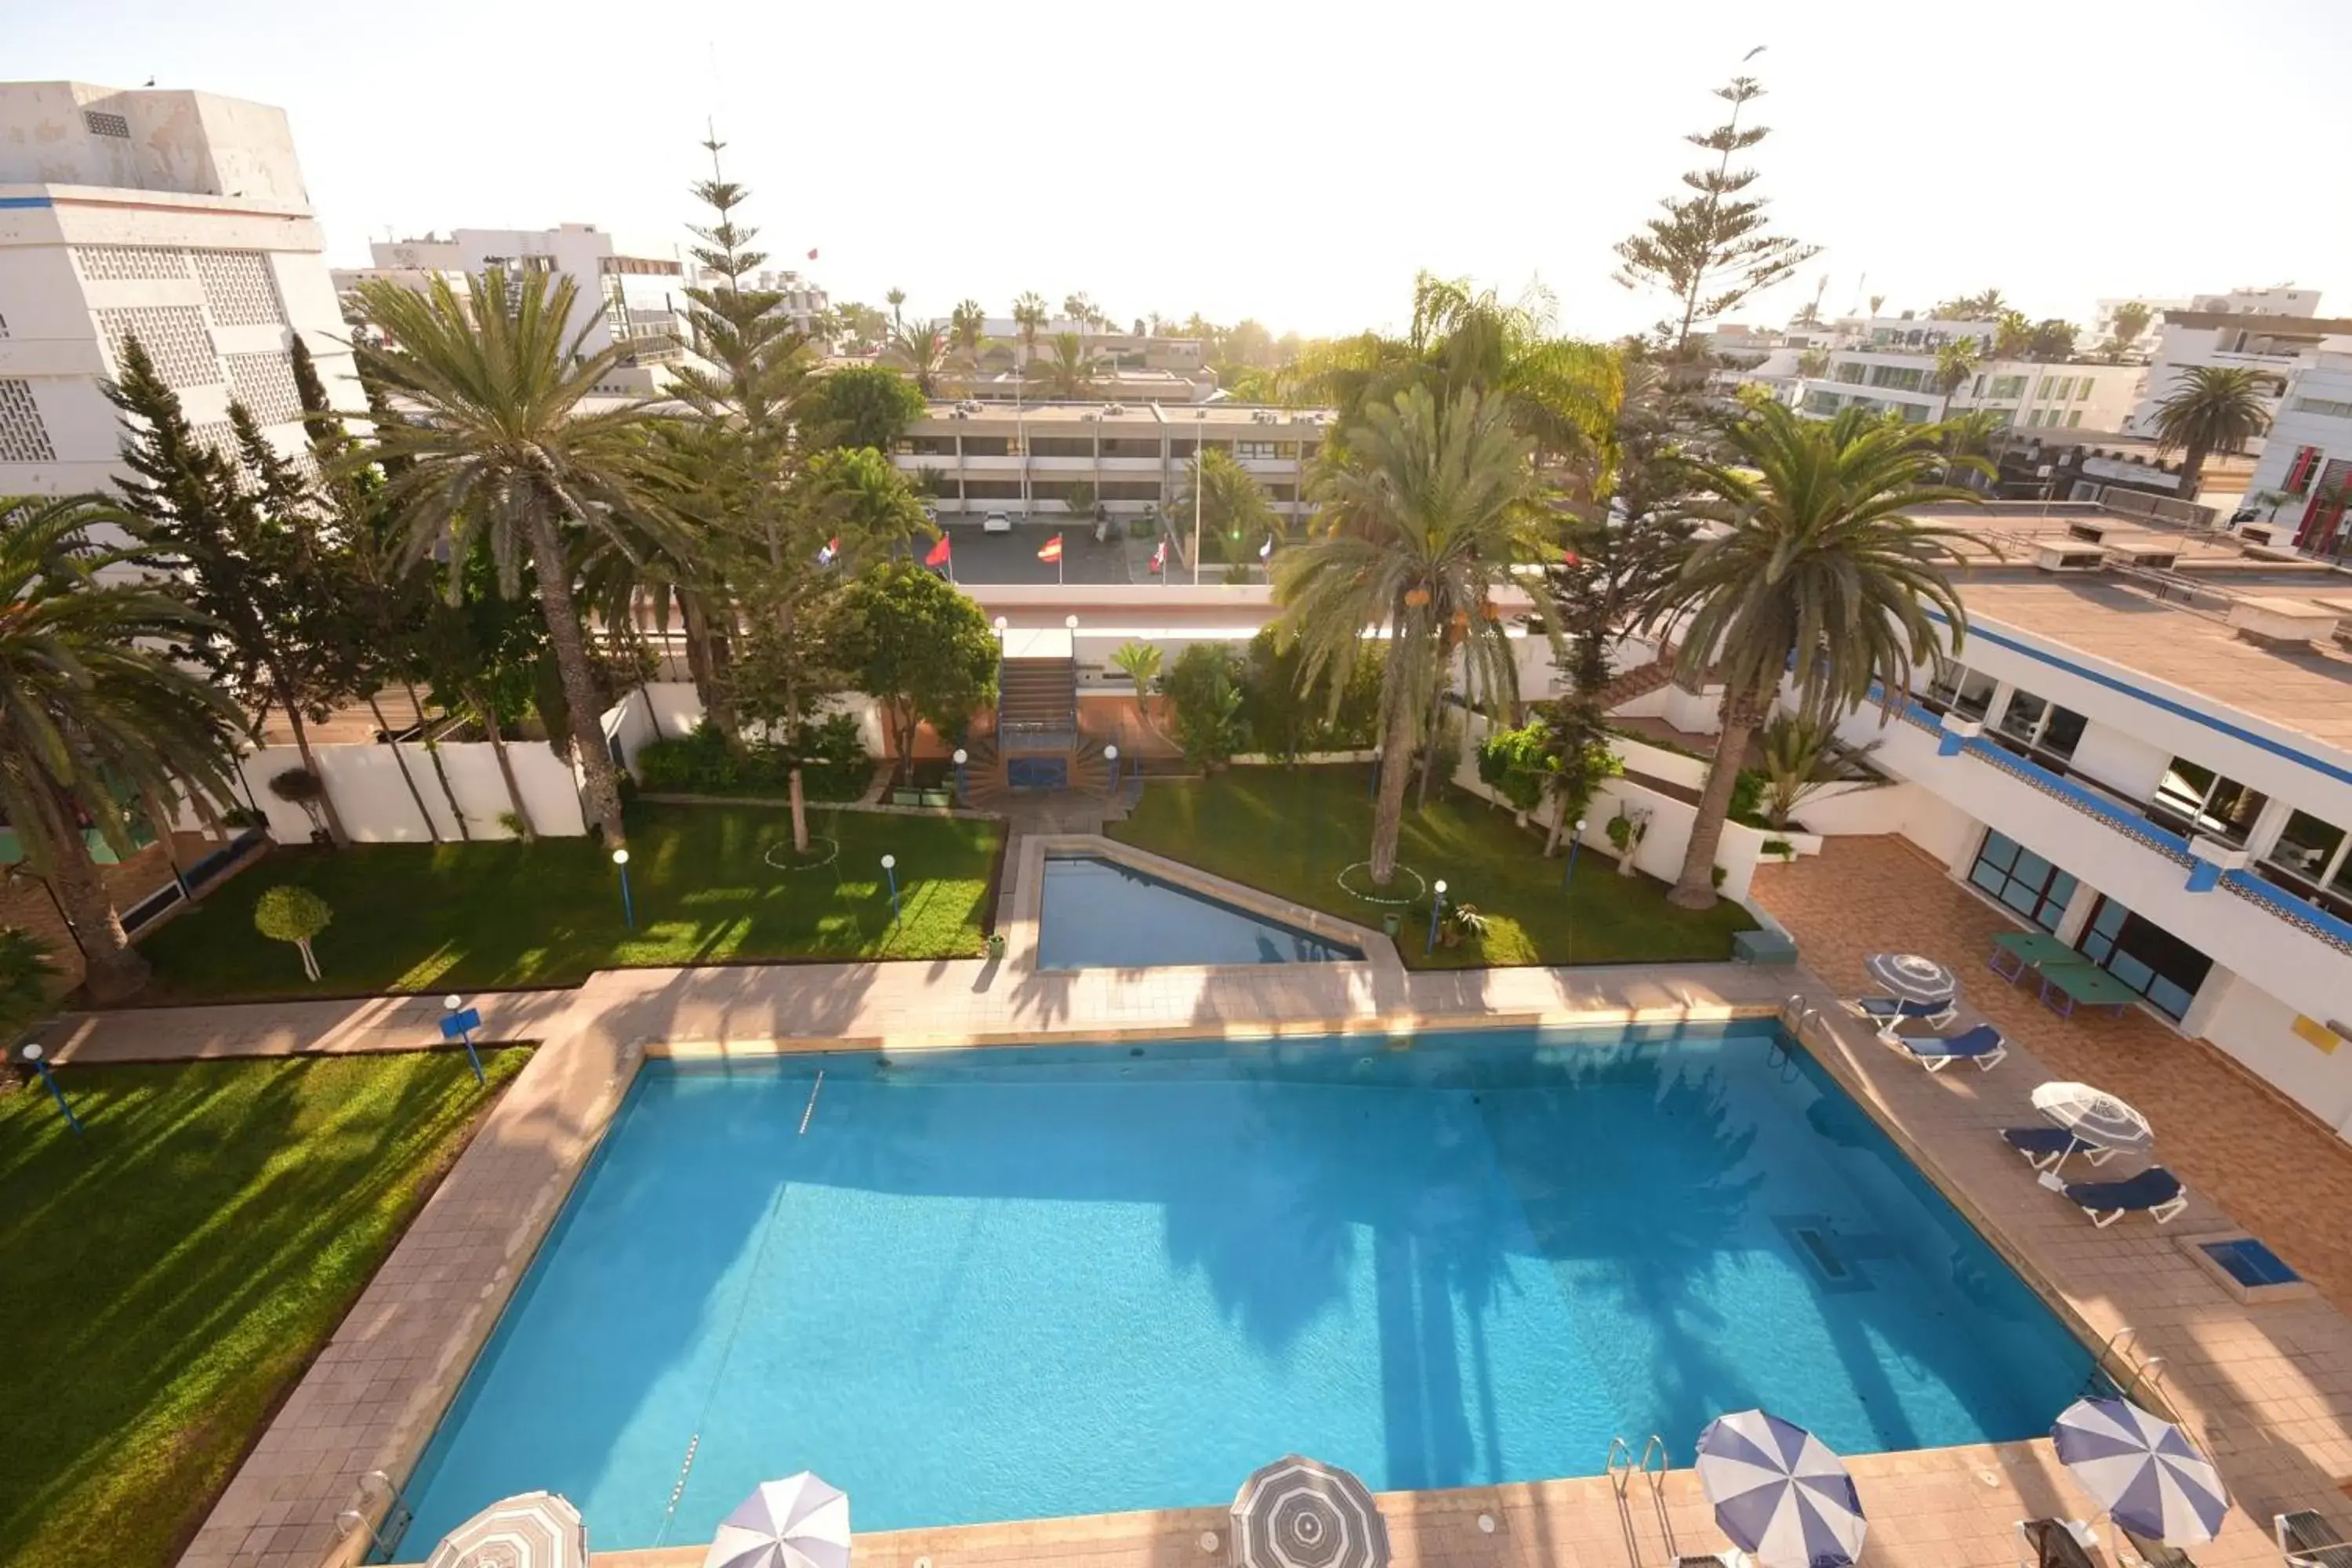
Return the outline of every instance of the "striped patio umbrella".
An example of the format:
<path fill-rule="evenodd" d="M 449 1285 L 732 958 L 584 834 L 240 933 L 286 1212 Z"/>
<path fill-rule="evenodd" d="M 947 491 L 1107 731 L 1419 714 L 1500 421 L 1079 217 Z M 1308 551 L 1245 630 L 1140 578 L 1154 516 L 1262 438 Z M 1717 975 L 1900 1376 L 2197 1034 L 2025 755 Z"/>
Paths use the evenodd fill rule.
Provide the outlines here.
<path fill-rule="evenodd" d="M 2081 1082 L 2061 1081 L 2042 1084 L 2032 1090 L 2032 1100 L 2036 1110 L 2086 1145 L 2128 1152 L 2144 1152 L 2153 1145 L 2153 1131 L 2144 1115 L 2116 1096 Z"/>
<path fill-rule="evenodd" d="M 1865 970 L 1875 983 L 1884 987 L 1886 994 L 1899 1001 L 1918 1004 L 1949 1001 L 1957 992 L 1958 981 L 1952 972 L 1941 963 L 1919 954 L 1882 952 L 1865 958 Z"/>
<path fill-rule="evenodd" d="M 585 1568 L 588 1557 L 584 1526 L 579 1512 L 563 1497 L 541 1490 L 503 1499 L 471 1517 L 445 1536 L 427 1560 L 427 1568 Z"/>
<path fill-rule="evenodd" d="M 2175 1545 L 2213 1541 L 2231 1505 L 2217 1472 L 2178 1427 L 2120 1398 L 2085 1398 L 2071 1405 L 2059 1415 L 2051 1431 L 2059 1458 L 2121 1527 L 2143 1538 Z"/>
<path fill-rule="evenodd" d="M 1858 1558 L 1867 1526 L 1856 1489 L 1841 1458 L 1808 1431 L 1759 1408 L 1717 1416 L 1699 1435 L 1696 1466 L 1720 1529 L 1766 1568 L 1842 1568 Z"/>
<path fill-rule="evenodd" d="M 1349 1471 L 1292 1454 L 1254 1473 L 1240 1489 L 1233 1505 L 1232 1568 L 1386 1568 L 1391 1554 L 1386 1524 L 1366 1486 Z"/>
<path fill-rule="evenodd" d="M 705 1559 L 705 1568 L 847 1568 L 851 1552 L 849 1502 L 846 1495 L 805 1470 L 783 1479 L 763 1482 L 721 1522 Z"/>

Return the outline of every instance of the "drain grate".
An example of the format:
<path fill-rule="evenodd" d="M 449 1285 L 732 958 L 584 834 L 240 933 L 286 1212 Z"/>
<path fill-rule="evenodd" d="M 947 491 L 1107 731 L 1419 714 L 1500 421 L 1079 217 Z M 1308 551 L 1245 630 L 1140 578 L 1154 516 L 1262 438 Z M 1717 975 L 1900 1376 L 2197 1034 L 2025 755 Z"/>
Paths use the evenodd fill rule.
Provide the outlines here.
<path fill-rule="evenodd" d="M 1840 1236 L 1829 1216 L 1819 1215 L 1774 1215 L 1773 1224 L 1811 1278 L 1826 1292 L 1867 1291 L 1874 1287 L 1856 1265 L 1866 1249 L 1856 1246 Z"/>

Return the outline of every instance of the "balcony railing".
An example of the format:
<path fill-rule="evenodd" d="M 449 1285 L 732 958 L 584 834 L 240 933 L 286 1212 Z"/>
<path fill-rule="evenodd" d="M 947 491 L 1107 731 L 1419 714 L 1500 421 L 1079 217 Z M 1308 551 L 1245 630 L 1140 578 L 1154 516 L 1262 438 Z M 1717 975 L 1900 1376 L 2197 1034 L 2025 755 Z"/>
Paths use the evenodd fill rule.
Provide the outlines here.
<path fill-rule="evenodd" d="M 2147 816 L 2142 805 L 2126 801 L 2119 794 L 2095 787 L 2079 776 L 2068 777 L 1978 735 L 1961 740 L 1960 750 L 2091 816 L 2184 868 L 2194 868 L 2197 859 L 2187 838 Z M 2344 921 L 2290 891 L 2242 868 L 2224 871 L 2218 885 L 2342 952 L 2352 954 L 2352 921 Z M 1890 700 L 1882 688 L 1873 688 L 1873 700 L 1897 718 L 1939 738 L 1945 732 L 1938 716 L 1908 695 Z"/>

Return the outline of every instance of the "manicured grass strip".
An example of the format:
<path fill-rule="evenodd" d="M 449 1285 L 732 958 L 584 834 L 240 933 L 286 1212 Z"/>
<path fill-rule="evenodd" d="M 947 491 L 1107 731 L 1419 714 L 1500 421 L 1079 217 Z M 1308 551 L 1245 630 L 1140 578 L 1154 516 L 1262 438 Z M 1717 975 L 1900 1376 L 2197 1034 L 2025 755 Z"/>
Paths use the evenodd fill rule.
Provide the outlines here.
<path fill-rule="evenodd" d="M 990 822 L 862 812 L 813 812 L 812 834 L 839 846 L 832 864 L 785 872 L 764 857 L 789 862 L 790 815 L 782 807 L 643 805 L 632 812 L 630 879 L 637 925 L 625 928 L 618 878 L 605 853 L 589 839 L 415 846 L 356 846 L 340 851 L 281 850 L 236 878 L 141 944 L 158 972 L 142 1003 L 574 984 L 600 967 L 684 965 L 751 960 L 935 958 L 976 955 L 998 827 Z M 254 931 L 252 908 L 266 888 L 283 882 L 307 884 L 329 901 L 335 920 L 313 943 L 324 978 L 306 983 L 295 951 Z M 896 856 L 902 914 L 895 921 L 880 857 Z"/>
<path fill-rule="evenodd" d="M 14 1342 L 0 1364 L 0 1429 L 15 1435 L 0 1473 L 0 1561 L 16 1568 L 164 1568 L 202 1520 L 263 1420 L 353 1302 L 490 1097 L 524 1066 L 527 1049 L 485 1053 L 488 1089 L 477 1087 L 462 1054 L 426 1053 L 60 1069 L 58 1076 L 89 1131 L 75 1138 L 37 1087 L 0 1097 L 0 1312 Z"/>
<path fill-rule="evenodd" d="M 1733 902 L 1696 914 L 1666 903 L 1664 885 L 1645 877 L 1621 877 L 1610 857 L 1585 850 L 1568 890 L 1561 889 L 1563 860 L 1542 858 L 1540 837 L 1514 825 L 1510 815 L 1461 793 L 1433 791 L 1426 811 L 1414 812 L 1409 795 L 1401 845 L 1401 863 L 1448 886 L 1448 903 L 1471 902 L 1491 922 L 1487 935 L 1423 956 L 1430 901 L 1423 897 L 1408 908 L 1398 946 L 1409 966 L 1459 967 L 1727 959 L 1732 934 L 1756 922 Z M 1349 896 L 1336 881 L 1342 868 L 1369 857 L 1372 816 L 1366 766 L 1288 768 L 1236 767 L 1202 781 L 1152 781 L 1132 817 L 1108 828 L 1113 837 L 1377 930 L 1383 908 Z M 1402 874 L 1386 896 L 1402 897 L 1418 886 Z M 1349 879 L 1360 890 L 1370 886 L 1360 869 Z"/>

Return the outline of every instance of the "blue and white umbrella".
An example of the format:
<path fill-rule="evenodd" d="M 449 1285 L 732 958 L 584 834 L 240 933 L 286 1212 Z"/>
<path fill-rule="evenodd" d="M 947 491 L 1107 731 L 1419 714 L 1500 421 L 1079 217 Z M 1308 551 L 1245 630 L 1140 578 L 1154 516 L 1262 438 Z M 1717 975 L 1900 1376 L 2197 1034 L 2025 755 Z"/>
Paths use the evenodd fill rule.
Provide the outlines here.
<path fill-rule="evenodd" d="M 1766 1568 L 1842 1568 L 1858 1558 L 1867 1527 L 1857 1492 L 1841 1458 L 1807 1430 L 1757 1408 L 1717 1417 L 1698 1437 L 1696 1468 L 1721 1529 Z"/>
<path fill-rule="evenodd" d="M 782 1479 L 764 1482 L 722 1521 L 706 1555 L 704 1568 L 848 1568 L 851 1553 L 849 1501 L 845 1494 L 805 1470 Z"/>
<path fill-rule="evenodd" d="M 2140 1537 L 2174 1545 L 2212 1542 L 2231 1505 L 2217 1472 L 2178 1427 L 2120 1398 L 2084 1398 L 2063 1410 L 2051 1429 L 2058 1458 L 2120 1526 Z"/>
<path fill-rule="evenodd" d="M 1955 995 L 1958 983 L 1950 969 L 1920 954 L 1884 952 L 1867 956 L 1864 966 L 1871 977 L 1885 989 L 1886 994 L 1901 1002 L 1919 1004 L 1948 1002 Z"/>

